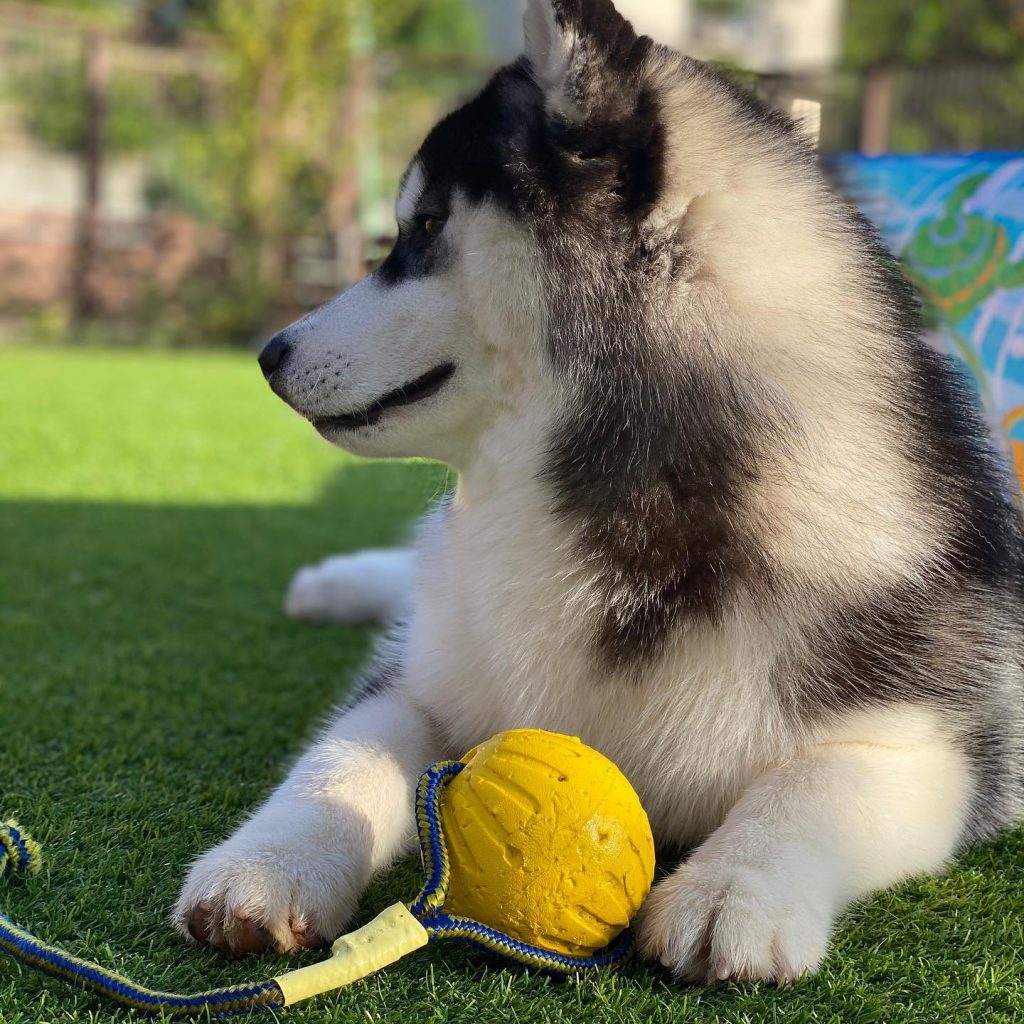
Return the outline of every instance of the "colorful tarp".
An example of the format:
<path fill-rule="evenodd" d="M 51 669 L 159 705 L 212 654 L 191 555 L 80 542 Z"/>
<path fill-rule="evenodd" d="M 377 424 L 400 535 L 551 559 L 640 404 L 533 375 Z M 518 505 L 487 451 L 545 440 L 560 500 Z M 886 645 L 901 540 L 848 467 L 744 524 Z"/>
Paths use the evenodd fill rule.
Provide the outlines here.
<path fill-rule="evenodd" d="M 970 368 L 993 426 L 1006 437 L 1019 476 L 1024 484 L 1024 154 L 979 154 L 946 156 L 841 157 L 833 162 L 843 188 L 877 227 L 922 297 L 931 339 L 941 350 L 959 357 Z"/>

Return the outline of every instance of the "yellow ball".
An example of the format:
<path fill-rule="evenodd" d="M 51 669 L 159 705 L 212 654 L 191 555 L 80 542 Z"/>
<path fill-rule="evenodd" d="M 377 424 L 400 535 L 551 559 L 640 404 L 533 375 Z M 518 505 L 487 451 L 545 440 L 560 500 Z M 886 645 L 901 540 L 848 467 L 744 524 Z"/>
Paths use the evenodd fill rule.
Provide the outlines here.
<path fill-rule="evenodd" d="M 628 780 L 612 762 L 576 738 L 537 730 L 516 730 L 502 733 L 475 748 L 462 759 L 466 766 L 449 784 L 442 799 L 441 819 L 451 867 L 445 911 L 484 923 L 526 943 L 563 954 L 588 956 L 605 947 L 630 923 L 649 892 L 654 874 L 654 844 L 646 813 Z"/>

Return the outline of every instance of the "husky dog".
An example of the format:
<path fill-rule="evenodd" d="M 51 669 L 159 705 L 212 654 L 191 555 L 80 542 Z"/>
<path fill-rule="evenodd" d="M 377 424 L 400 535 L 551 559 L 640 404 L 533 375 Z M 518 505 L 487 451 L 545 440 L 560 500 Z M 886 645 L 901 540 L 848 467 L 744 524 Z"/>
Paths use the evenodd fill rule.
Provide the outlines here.
<path fill-rule="evenodd" d="M 458 489 L 422 526 L 416 551 L 339 558 L 299 574 L 288 600 L 296 615 L 347 620 L 366 614 L 409 614 L 358 692 L 254 817 L 193 865 L 175 914 L 182 933 L 229 951 L 306 948 L 342 931 L 370 877 L 414 844 L 413 793 L 420 770 L 505 728 L 534 726 L 576 735 L 617 762 L 640 794 L 662 850 L 693 850 L 653 891 L 637 924 L 641 949 L 687 981 L 795 979 L 821 963 L 836 919 L 851 902 L 917 873 L 939 871 L 964 845 L 988 838 L 1022 817 L 1024 750 L 1022 534 L 1008 477 L 961 378 L 919 340 L 912 297 L 868 226 L 829 190 L 800 132 L 703 65 L 638 36 L 608 0 L 528 0 L 525 54 L 431 132 L 405 175 L 397 205 L 399 239 L 387 260 L 363 282 L 276 336 L 260 357 L 272 389 L 336 445 L 365 456 L 428 456 L 457 469 Z"/>

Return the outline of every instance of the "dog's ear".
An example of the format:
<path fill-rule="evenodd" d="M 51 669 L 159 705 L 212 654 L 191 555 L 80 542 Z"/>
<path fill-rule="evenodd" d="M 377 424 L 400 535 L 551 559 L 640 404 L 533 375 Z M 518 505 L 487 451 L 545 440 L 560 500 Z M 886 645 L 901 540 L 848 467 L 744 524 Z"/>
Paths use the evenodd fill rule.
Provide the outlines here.
<path fill-rule="evenodd" d="M 536 80 L 546 94 L 548 110 L 571 121 L 609 123 L 627 115 L 633 103 L 638 66 L 649 49 L 649 40 L 639 38 L 628 21 L 619 14 L 611 0 L 527 0 L 524 22 L 526 50 Z"/>

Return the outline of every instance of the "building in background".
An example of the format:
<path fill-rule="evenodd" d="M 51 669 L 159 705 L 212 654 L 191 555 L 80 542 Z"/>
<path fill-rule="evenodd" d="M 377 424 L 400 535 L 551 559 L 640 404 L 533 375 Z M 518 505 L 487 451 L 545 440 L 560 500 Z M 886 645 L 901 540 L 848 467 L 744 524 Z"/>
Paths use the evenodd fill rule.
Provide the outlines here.
<path fill-rule="evenodd" d="M 636 28 L 656 40 L 702 58 L 726 60 L 753 71 L 771 74 L 803 74 L 825 71 L 835 66 L 839 57 L 842 28 L 842 0 L 616 0 L 620 11 L 631 19 Z M 493 53 L 503 61 L 522 51 L 521 14 L 523 5 L 505 0 L 476 0 L 484 9 Z"/>
<path fill-rule="evenodd" d="M 691 36 L 694 25 L 693 3 L 689 0 L 618 0 L 617 6 L 639 32 L 650 36 L 659 42 L 684 50 Z"/>
<path fill-rule="evenodd" d="M 691 1 L 692 17 L 689 23 L 690 37 L 683 47 L 693 55 L 707 59 L 726 59 L 748 70 L 766 74 L 804 75 L 830 71 L 838 62 L 841 50 L 843 11 L 842 0 L 749 0 L 743 2 L 703 4 Z M 641 7 L 644 0 L 632 0 L 636 6 Z"/>

